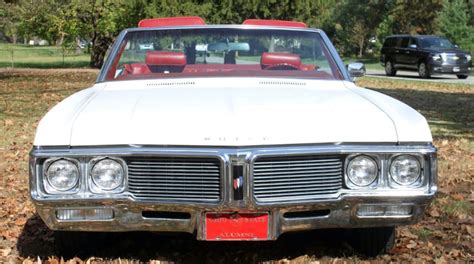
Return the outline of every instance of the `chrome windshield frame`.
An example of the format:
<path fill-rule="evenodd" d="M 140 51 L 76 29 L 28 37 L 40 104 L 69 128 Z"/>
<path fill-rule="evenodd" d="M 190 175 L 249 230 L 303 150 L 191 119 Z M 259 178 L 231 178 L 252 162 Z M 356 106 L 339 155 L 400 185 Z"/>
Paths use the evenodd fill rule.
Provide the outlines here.
<path fill-rule="evenodd" d="M 132 32 L 164 30 L 183 29 L 220 29 L 224 28 L 231 29 L 242 29 L 265 30 L 271 30 L 294 31 L 318 33 L 321 37 L 325 46 L 326 46 L 340 73 L 343 77 L 345 81 L 351 81 L 350 77 L 345 66 L 336 49 L 324 31 L 319 29 L 311 28 L 278 27 L 272 26 L 236 25 L 207 25 L 203 26 L 190 26 L 168 27 L 130 28 L 123 30 L 118 36 L 112 46 L 111 50 L 104 63 L 96 80 L 96 83 L 107 82 L 106 77 L 107 73 L 112 65 L 123 41 L 127 33 Z"/>

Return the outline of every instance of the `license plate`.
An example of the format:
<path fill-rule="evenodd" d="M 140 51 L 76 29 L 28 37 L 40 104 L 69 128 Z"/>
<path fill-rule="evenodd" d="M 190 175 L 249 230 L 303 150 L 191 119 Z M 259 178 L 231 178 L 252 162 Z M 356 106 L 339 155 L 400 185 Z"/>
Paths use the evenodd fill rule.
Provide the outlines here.
<path fill-rule="evenodd" d="M 458 67 L 453 67 L 452 71 L 455 72 L 459 72 L 460 70 L 460 68 Z"/>
<path fill-rule="evenodd" d="M 269 218 L 269 213 L 207 213 L 205 216 L 205 240 L 268 240 Z"/>

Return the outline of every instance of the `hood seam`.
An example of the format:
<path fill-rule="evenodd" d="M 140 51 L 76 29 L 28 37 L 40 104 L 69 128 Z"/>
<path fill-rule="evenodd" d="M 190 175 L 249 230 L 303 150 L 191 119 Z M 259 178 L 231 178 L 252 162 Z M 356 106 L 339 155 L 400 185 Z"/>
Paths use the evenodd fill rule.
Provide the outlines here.
<path fill-rule="evenodd" d="M 374 102 L 365 96 L 356 91 L 356 89 L 352 87 L 348 87 L 344 81 L 344 86 L 349 90 L 355 94 L 369 102 L 380 110 L 389 118 L 392 123 L 393 124 L 397 140 L 397 143 L 400 143 L 398 130 L 396 124 L 396 123 L 392 118 L 384 109 Z"/>
<path fill-rule="evenodd" d="M 105 84 L 100 88 L 96 88 L 96 91 L 82 104 L 78 110 L 71 119 L 71 124 L 69 134 L 69 146 L 71 146 L 72 142 L 72 140 L 73 132 L 76 121 L 79 116 L 84 110 L 89 103 L 106 87 L 106 84 Z"/>

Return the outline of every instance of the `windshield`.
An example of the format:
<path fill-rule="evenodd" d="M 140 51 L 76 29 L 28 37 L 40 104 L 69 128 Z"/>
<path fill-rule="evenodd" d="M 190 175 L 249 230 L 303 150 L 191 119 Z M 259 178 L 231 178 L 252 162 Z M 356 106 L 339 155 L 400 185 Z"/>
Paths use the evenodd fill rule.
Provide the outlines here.
<path fill-rule="evenodd" d="M 111 66 L 107 71 L 107 80 L 121 80 L 151 78 L 167 78 L 217 76 L 239 76 L 256 77 L 261 76 L 330 79 L 339 79 L 343 78 L 318 32 L 291 30 L 285 30 L 222 28 L 197 28 L 191 29 L 155 30 L 133 31 L 126 34 Z"/>
<path fill-rule="evenodd" d="M 420 39 L 422 49 L 423 48 L 434 49 L 451 49 L 455 48 L 453 44 L 447 39 L 443 38 L 424 38 Z"/>

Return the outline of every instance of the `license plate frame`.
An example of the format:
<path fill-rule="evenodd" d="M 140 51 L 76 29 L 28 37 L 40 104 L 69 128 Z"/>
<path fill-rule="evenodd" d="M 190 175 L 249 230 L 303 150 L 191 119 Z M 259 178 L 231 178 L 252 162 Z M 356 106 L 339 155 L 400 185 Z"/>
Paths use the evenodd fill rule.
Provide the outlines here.
<path fill-rule="evenodd" d="M 204 238 L 208 241 L 262 241 L 269 240 L 270 228 L 270 212 L 246 212 L 232 213 L 224 212 L 220 213 L 214 212 L 207 212 L 204 216 Z"/>

